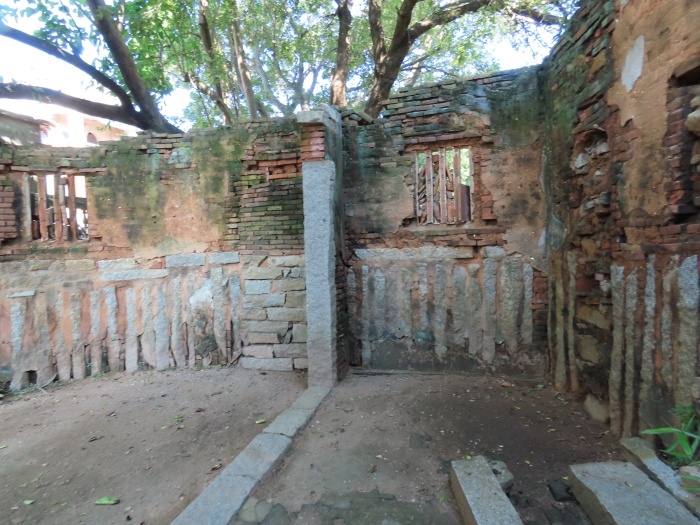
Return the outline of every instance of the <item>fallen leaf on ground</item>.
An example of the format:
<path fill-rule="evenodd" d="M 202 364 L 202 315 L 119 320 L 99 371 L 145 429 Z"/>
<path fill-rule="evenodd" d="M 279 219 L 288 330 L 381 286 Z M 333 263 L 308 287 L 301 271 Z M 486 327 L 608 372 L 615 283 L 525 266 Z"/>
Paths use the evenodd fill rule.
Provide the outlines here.
<path fill-rule="evenodd" d="M 377 467 L 376 464 L 373 464 L 369 467 L 368 472 L 371 473 L 375 473 L 377 471 Z"/>
<path fill-rule="evenodd" d="M 34 500 L 30 500 L 28 499 L 23 501 L 23 504 L 29 506 L 27 505 L 31 505 L 36 501 Z"/>
<path fill-rule="evenodd" d="M 260 420 L 256 420 L 256 424 L 262 424 L 266 423 L 266 420 L 264 419 L 258 419 Z"/>
<path fill-rule="evenodd" d="M 112 497 L 108 496 L 106 496 L 95 501 L 96 506 L 97 505 L 115 505 L 119 503 L 120 502 L 119 498 Z"/>
<path fill-rule="evenodd" d="M 221 465 L 220 463 L 215 465 L 210 469 L 213 471 L 214 471 L 218 470 L 222 468 L 222 463 Z"/>

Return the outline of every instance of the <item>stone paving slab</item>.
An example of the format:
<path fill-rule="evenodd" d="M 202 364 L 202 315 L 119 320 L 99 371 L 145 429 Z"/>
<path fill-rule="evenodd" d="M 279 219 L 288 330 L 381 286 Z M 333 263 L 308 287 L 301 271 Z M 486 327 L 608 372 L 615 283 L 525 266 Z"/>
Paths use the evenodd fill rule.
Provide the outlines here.
<path fill-rule="evenodd" d="M 450 476 L 452 487 L 465 525 L 522 525 L 522 521 L 501 487 L 486 459 L 482 456 L 477 456 L 470 460 L 464 460 L 452 461 Z"/>
<path fill-rule="evenodd" d="M 696 517 L 700 518 L 700 496 L 685 489 L 681 485 L 679 475 L 670 467 L 659 459 L 653 447 L 639 437 L 623 439 L 620 441 L 625 457 L 637 467 L 643 471 L 652 479 L 686 506 Z"/>
<path fill-rule="evenodd" d="M 670 494 L 661 488 L 633 464 L 624 462 L 607 462 L 574 465 L 570 467 L 570 482 L 571 488 L 579 503 L 584 509 L 594 525 L 696 525 L 700 523 L 689 511 Z"/>
<path fill-rule="evenodd" d="M 236 457 L 172 523 L 174 525 L 227 525 L 231 523 L 251 493 L 280 461 L 291 445 L 292 439 L 309 420 L 330 390 L 322 387 L 306 389 L 288 409 L 283 412 L 260 434 L 253 439 Z"/>

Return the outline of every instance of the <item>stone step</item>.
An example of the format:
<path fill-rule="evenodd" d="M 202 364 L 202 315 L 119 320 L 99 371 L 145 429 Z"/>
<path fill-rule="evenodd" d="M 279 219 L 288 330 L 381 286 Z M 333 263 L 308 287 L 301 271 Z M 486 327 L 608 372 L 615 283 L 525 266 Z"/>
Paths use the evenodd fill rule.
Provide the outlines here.
<path fill-rule="evenodd" d="M 620 441 L 625 456 L 628 460 L 647 474 L 653 480 L 685 505 L 696 517 L 700 519 L 700 496 L 695 492 L 691 492 L 682 487 L 680 475 L 659 458 L 653 447 L 639 437 L 632 437 Z"/>
<path fill-rule="evenodd" d="M 486 458 L 478 456 L 470 460 L 451 461 L 451 484 L 465 525 L 522 525 L 522 521 L 503 490 Z"/>
<path fill-rule="evenodd" d="M 570 486 L 576 498 L 591 520 L 594 525 L 696 525 L 700 523 L 689 511 L 670 494 L 661 488 L 639 469 L 630 463 L 622 462 L 607 462 L 574 465 L 570 467 Z"/>

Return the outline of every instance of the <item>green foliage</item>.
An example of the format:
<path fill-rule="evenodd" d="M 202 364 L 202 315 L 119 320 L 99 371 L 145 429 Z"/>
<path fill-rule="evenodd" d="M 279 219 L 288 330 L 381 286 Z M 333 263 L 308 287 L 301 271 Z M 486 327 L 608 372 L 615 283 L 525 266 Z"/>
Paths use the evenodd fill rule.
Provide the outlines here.
<path fill-rule="evenodd" d="M 176 87 L 189 87 L 193 91 L 192 103 L 181 119 L 190 121 L 197 127 L 210 127 L 224 123 L 224 115 L 214 98 L 220 97 L 234 119 L 248 118 L 248 110 L 237 74 L 232 32 L 234 22 L 239 26 L 256 98 L 266 113 L 289 115 L 296 111 L 328 100 L 330 78 L 335 65 L 338 28 L 335 0 L 117 0 L 107 3 L 106 9 L 118 25 L 143 80 L 157 100 Z M 493 71 L 496 65 L 489 43 L 496 37 L 518 33 L 523 51 L 536 36 L 528 23 L 515 13 L 524 7 L 564 18 L 574 10 L 576 0 L 504 0 L 448 23 L 438 25 L 412 42 L 394 86 L 398 87 Z M 34 18 L 42 24 L 37 36 L 83 58 L 97 56 L 92 65 L 124 86 L 119 66 L 108 51 L 84 0 L 36 0 L 13 10 L 0 6 L 0 17 L 7 13 Z M 377 75 L 372 53 L 367 0 L 354 0 L 348 83 L 348 102 L 355 106 L 362 106 Z M 383 0 L 381 25 L 387 42 L 391 42 L 401 0 Z M 411 24 L 431 18 L 451 4 L 440 0 L 421 0 L 413 9 Z"/>
<path fill-rule="evenodd" d="M 694 406 L 688 406 L 682 405 L 674 408 L 671 412 L 678 420 L 680 428 L 674 427 L 664 427 L 649 429 L 641 433 L 648 435 L 670 435 L 673 440 L 670 446 L 663 451 L 668 457 L 671 464 L 675 467 L 679 467 L 698 463 L 698 449 L 700 446 L 700 422 Z"/>

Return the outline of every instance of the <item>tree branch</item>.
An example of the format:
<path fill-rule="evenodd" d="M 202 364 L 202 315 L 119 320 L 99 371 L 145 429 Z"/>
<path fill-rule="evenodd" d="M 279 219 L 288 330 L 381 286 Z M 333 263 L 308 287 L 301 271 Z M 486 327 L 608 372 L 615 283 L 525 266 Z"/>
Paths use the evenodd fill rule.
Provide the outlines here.
<path fill-rule="evenodd" d="M 118 66 L 123 78 L 142 114 L 147 128 L 163 132 L 176 133 L 180 130 L 166 121 L 160 112 L 154 99 L 140 74 L 132 56 L 117 25 L 110 15 L 110 10 L 103 0 L 86 0 L 94 19 L 94 23 L 98 29 Z"/>
<path fill-rule="evenodd" d="M 255 68 L 261 80 L 264 94 L 267 100 L 284 114 L 287 115 L 287 108 L 274 94 L 269 82 L 269 78 L 266 71 L 264 70 L 260 56 L 260 49 L 257 45 L 253 50 L 253 59 Z"/>
<path fill-rule="evenodd" d="M 438 26 L 447 24 L 469 13 L 473 13 L 486 6 L 494 4 L 492 0 L 459 0 L 434 11 L 427 17 L 411 26 L 408 31 L 409 45 L 422 35 L 431 29 Z M 508 8 L 504 11 L 527 17 L 535 22 L 546 25 L 561 25 L 564 21 L 562 18 L 535 10 L 526 6 L 515 6 L 517 7 Z"/>
<path fill-rule="evenodd" d="M 229 124 L 234 123 L 236 119 L 231 110 L 222 98 L 217 90 L 213 89 L 205 83 L 193 72 L 188 72 L 186 75 L 184 80 L 194 86 L 201 94 L 205 95 L 213 101 L 221 112 L 224 117 L 226 123 Z"/>
<path fill-rule="evenodd" d="M 126 91 L 118 84 L 103 73 L 84 61 L 78 56 L 61 49 L 49 42 L 8 26 L 0 21 L 0 35 L 29 46 L 73 66 L 87 74 L 93 79 L 114 94 L 124 107 L 131 107 L 133 103 Z"/>
<path fill-rule="evenodd" d="M 56 90 L 21 84 L 9 83 L 0 83 L 0 98 L 20 100 L 33 100 L 45 103 L 55 104 L 81 112 L 86 114 L 143 128 L 144 124 L 141 114 L 131 108 L 100 103 L 70 96 Z"/>

